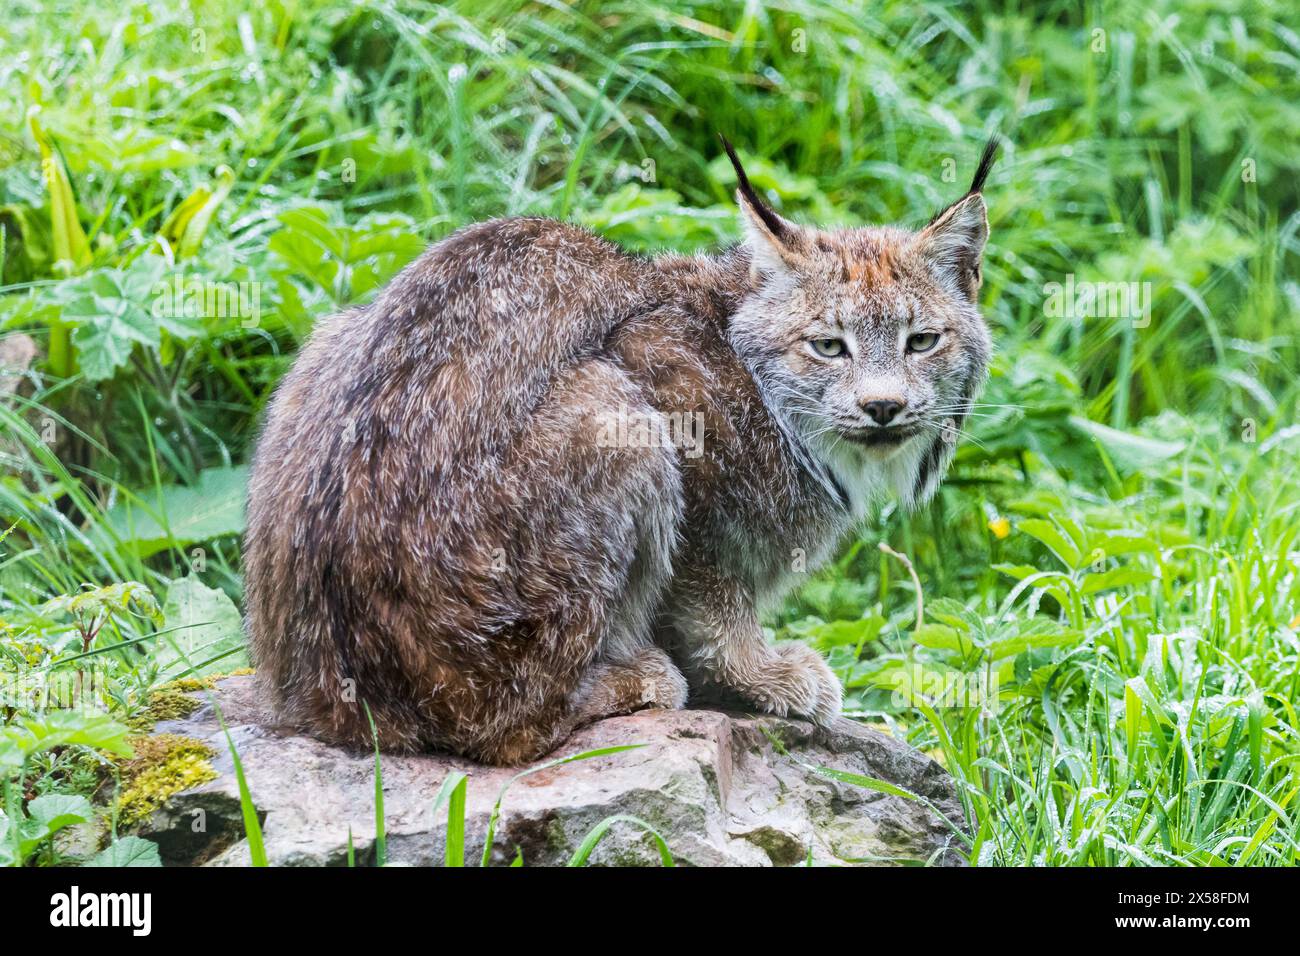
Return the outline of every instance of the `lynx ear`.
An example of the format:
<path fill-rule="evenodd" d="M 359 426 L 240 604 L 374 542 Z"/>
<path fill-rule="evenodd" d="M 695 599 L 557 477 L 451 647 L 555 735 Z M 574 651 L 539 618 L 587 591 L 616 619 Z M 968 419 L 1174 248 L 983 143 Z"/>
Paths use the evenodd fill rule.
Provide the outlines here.
<path fill-rule="evenodd" d="M 974 299 L 980 287 L 982 256 L 988 235 L 987 212 L 981 195 L 977 193 L 965 197 L 939 214 L 917 237 L 918 248 L 940 275 L 951 281 L 960 292 L 970 299 Z"/>
<path fill-rule="evenodd" d="M 953 283 L 960 292 L 973 301 L 977 295 L 981 280 L 982 257 L 989 231 L 987 213 L 982 196 L 982 190 L 995 158 L 1000 142 L 995 134 L 986 145 L 969 189 L 965 196 L 935 216 L 916 239 L 918 247 L 939 274 Z"/>
<path fill-rule="evenodd" d="M 801 236 L 799 227 L 780 216 L 762 201 L 753 188 L 732 146 L 723 136 L 718 135 L 736 172 L 738 184 L 736 198 L 741 210 L 741 220 L 747 246 L 750 250 L 753 263 L 760 271 L 779 274 L 791 269 L 797 262 Z"/>

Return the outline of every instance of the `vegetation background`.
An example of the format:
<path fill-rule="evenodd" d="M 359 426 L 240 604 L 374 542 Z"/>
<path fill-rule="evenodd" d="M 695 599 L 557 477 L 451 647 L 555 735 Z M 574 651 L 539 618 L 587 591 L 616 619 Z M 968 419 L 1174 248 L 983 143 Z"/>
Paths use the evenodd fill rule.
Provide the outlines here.
<path fill-rule="evenodd" d="M 983 298 L 999 346 L 993 377 L 947 485 L 923 513 L 883 512 L 770 623 L 776 638 L 807 640 L 828 654 L 847 684 L 847 709 L 934 754 L 960 782 L 972 863 L 1271 865 L 1298 862 L 1300 622 L 1298 442 L 1300 14 L 1287 0 L 1158 0 L 1148 4 L 804 0 L 736 3 L 521 0 L 186 0 L 177 4 L 9 0 L 0 30 L 0 379 L 0 776 L 0 863 L 76 862 L 90 854 L 53 837 L 83 819 L 108 831 L 96 862 L 153 862 L 151 846 L 112 838 L 141 813 L 139 732 L 178 686 L 244 665 L 239 547 L 244 467 L 262 406 L 317 318 L 367 297 L 430 242 L 473 220 L 523 213 L 571 218 L 637 250 L 713 248 L 737 239 L 731 175 L 716 145 L 719 130 L 740 146 L 756 184 L 786 216 L 817 223 L 920 222 L 961 190 L 990 131 L 1008 138 L 988 188 L 991 230 Z M 1059 307 L 1051 283 L 1150 283 L 1149 317 Z M 39 695 L 74 688 L 99 702 L 101 713 L 40 707 Z M 202 778 L 203 754 L 178 753 L 167 766 L 177 782 Z M 919 621 L 914 580 L 881 543 L 911 558 L 925 602 Z"/>

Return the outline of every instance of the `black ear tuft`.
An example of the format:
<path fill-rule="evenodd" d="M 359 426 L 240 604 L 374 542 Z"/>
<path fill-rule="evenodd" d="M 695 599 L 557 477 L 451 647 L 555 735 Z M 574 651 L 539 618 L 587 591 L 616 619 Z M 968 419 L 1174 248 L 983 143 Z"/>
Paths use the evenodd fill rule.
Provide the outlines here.
<path fill-rule="evenodd" d="M 780 240 L 787 238 L 787 224 L 759 198 L 754 190 L 732 145 L 720 132 L 719 137 L 737 176 L 739 190 L 744 200 L 762 221 L 775 239 Z"/>
<path fill-rule="evenodd" d="M 991 170 L 1001 143 L 999 135 L 995 132 L 989 139 L 985 146 L 979 163 L 967 195 L 982 192 L 986 180 Z"/>

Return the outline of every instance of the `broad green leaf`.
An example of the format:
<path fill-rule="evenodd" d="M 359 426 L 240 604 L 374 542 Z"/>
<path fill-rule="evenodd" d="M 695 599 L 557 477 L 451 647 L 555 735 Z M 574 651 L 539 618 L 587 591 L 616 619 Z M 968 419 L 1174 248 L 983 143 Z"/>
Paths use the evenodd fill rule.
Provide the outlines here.
<path fill-rule="evenodd" d="M 82 746 L 127 757 L 134 753 L 126 740 L 130 730 L 104 714 L 68 709 L 49 711 L 38 717 L 20 720 L 17 725 L 11 725 L 0 731 L 0 737 L 7 737 L 13 746 L 0 749 L 8 762 L 16 754 L 19 760 L 39 752 L 65 746 Z"/>
<path fill-rule="evenodd" d="M 98 319 L 78 325 L 71 336 L 77 351 L 81 368 L 88 382 L 99 382 L 111 378 L 117 370 L 127 365 L 135 343 L 158 345 L 139 326 L 131 323 L 124 314 L 106 309 Z"/>
<path fill-rule="evenodd" d="M 247 478 L 247 466 L 209 469 L 201 473 L 198 483 L 192 487 L 172 485 L 162 487 L 162 514 L 153 506 L 154 494 L 146 493 L 146 503 L 120 503 L 105 515 L 105 523 L 140 556 L 147 556 L 171 546 L 182 546 L 223 536 L 242 533 L 244 526 L 244 501 Z"/>
<path fill-rule="evenodd" d="M 1135 553 L 1154 553 L 1160 550 L 1160 544 L 1149 533 L 1125 529 L 1092 530 L 1087 538 L 1090 551 L 1102 551 L 1108 558 Z"/>
<path fill-rule="evenodd" d="M 926 616 L 934 619 L 951 628 L 967 633 L 978 641 L 985 635 L 986 628 L 982 618 L 959 602 L 949 598 L 936 598 L 928 603 L 925 607 Z"/>
<path fill-rule="evenodd" d="M 165 267 L 159 257 L 145 256 L 137 260 L 128 270 L 102 269 L 88 274 L 60 288 L 57 294 L 63 305 L 61 320 L 73 328 L 72 340 L 77 349 L 78 361 L 87 380 L 94 382 L 108 379 L 128 363 L 133 349 L 137 344 L 157 348 L 160 343 L 159 323 L 153 308 L 157 286 Z"/>
<path fill-rule="evenodd" d="M 878 611 L 868 616 L 859 618 L 824 621 L 814 618 L 806 619 L 788 626 L 788 632 L 812 643 L 823 651 L 842 646 L 852 647 L 872 641 L 879 637 L 886 621 Z"/>
<path fill-rule="evenodd" d="M 162 865 L 157 845 L 151 841 L 131 834 L 120 838 L 81 865 L 85 867 L 110 867 L 114 868 L 131 867 L 158 867 Z"/>
<path fill-rule="evenodd" d="M 339 207 L 320 204 L 306 204 L 283 211 L 279 217 L 282 227 L 268 240 L 268 248 L 284 263 L 290 274 L 306 278 L 327 291 L 337 303 L 351 301 L 365 295 L 384 282 L 422 252 L 425 244 L 409 216 L 393 213 L 370 213 L 351 225 L 347 224 Z"/>
<path fill-rule="evenodd" d="M 1069 423 L 1101 445 L 1120 470 L 1125 473 L 1140 472 L 1154 467 L 1183 451 L 1186 446 L 1182 441 L 1165 441 L 1133 434 L 1098 423 L 1077 415 L 1071 415 Z"/>
<path fill-rule="evenodd" d="M 1156 575 L 1150 570 L 1130 565 L 1109 569 L 1104 572 L 1086 575 L 1082 583 L 1081 590 L 1082 594 L 1090 594 L 1114 588 L 1144 584 L 1154 579 Z"/>
<path fill-rule="evenodd" d="M 931 623 L 925 623 L 916 629 L 913 636 L 915 641 L 922 646 L 936 649 L 951 650 L 969 649 L 975 645 L 969 636 L 964 636 L 957 630 L 947 625 Z"/>
<path fill-rule="evenodd" d="M 93 809 L 86 797 L 79 795 L 55 793 L 39 796 L 28 802 L 26 809 L 32 828 L 33 839 L 42 839 L 68 826 L 89 821 L 93 816 Z"/>
<path fill-rule="evenodd" d="M 1006 563 L 993 564 L 993 569 L 1016 579 L 1021 580 L 1040 573 L 1041 569 L 1030 565 L 1014 565 Z"/>
<path fill-rule="evenodd" d="M 1088 540 L 1088 534 L 1080 524 L 1067 514 L 1058 513 L 1053 516 L 1055 526 L 1067 536 L 1070 541 L 1081 554 L 1089 553 L 1091 547 Z"/>
<path fill-rule="evenodd" d="M 1081 642 L 1085 636 L 1081 631 L 1065 627 L 1054 621 L 1039 617 L 1027 622 L 1016 634 L 998 639 L 991 643 L 988 649 L 988 655 L 993 660 L 1022 653 L 1028 650 L 1068 646 Z"/>
<path fill-rule="evenodd" d="M 1024 519 L 1017 523 L 1017 529 L 1042 542 L 1068 567 L 1072 569 L 1079 567 L 1082 557 L 1079 548 L 1059 529 L 1051 522 L 1039 519 Z"/>
<path fill-rule="evenodd" d="M 84 620 L 92 620 L 102 613 L 128 612 L 146 617 L 160 626 L 163 622 L 163 617 L 156 600 L 147 586 L 135 581 L 126 581 L 98 588 L 90 588 L 72 595 L 62 595 L 47 602 L 41 608 L 42 614 L 49 616 L 68 614 Z"/>
<path fill-rule="evenodd" d="M 190 676 L 222 672 L 248 665 L 241 615 L 234 602 L 222 591 L 208 586 L 195 576 L 188 576 L 172 582 L 163 609 L 166 628 L 171 631 L 158 642 L 156 656 L 162 674 L 169 677 Z"/>

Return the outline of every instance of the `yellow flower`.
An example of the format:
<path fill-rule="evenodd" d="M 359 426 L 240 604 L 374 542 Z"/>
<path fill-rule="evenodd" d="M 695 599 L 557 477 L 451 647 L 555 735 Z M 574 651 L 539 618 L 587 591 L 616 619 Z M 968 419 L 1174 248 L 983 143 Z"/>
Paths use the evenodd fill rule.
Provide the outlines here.
<path fill-rule="evenodd" d="M 1010 522 L 1004 517 L 999 516 L 988 520 L 988 527 L 998 539 L 1004 539 L 1010 534 Z"/>
<path fill-rule="evenodd" d="M 1300 614 L 1297 614 L 1290 622 L 1289 626 L 1293 629 L 1300 628 Z"/>

